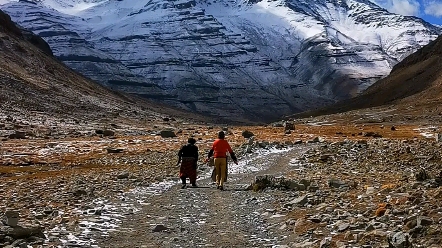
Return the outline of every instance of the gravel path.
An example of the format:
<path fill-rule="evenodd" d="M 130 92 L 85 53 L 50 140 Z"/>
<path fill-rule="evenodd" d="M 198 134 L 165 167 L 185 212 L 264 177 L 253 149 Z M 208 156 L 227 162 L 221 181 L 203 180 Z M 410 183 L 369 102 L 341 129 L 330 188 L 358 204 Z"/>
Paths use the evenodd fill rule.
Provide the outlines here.
<path fill-rule="evenodd" d="M 278 215 L 272 207 L 272 203 L 276 201 L 279 195 L 274 192 L 260 192 L 246 191 L 247 186 L 251 184 L 255 176 L 263 174 L 281 175 L 286 172 L 291 159 L 297 157 L 306 150 L 306 146 L 300 146 L 293 149 L 272 151 L 265 155 L 253 155 L 242 160 L 239 165 L 231 165 L 228 183 L 225 191 L 219 191 L 207 176 L 198 182 L 200 187 L 196 188 L 181 189 L 179 185 L 175 185 L 160 195 L 152 195 L 141 210 L 124 220 L 117 232 L 110 232 L 109 237 L 103 237 L 98 240 L 99 247 L 255 247 L 272 247 L 288 243 L 284 231 L 272 227 L 273 221 L 279 223 L 285 215 Z"/>

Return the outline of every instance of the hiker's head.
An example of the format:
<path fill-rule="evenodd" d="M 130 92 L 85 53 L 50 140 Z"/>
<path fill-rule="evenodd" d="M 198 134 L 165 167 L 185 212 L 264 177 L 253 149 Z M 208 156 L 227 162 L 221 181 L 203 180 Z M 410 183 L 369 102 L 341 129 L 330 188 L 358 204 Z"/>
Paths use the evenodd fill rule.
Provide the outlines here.
<path fill-rule="evenodd" d="M 197 141 L 193 138 L 189 138 L 188 141 L 188 143 L 193 144 L 197 143 L 195 142 Z"/>
<path fill-rule="evenodd" d="M 218 134 L 218 138 L 220 139 L 224 139 L 225 138 L 225 134 L 224 131 L 220 131 Z"/>

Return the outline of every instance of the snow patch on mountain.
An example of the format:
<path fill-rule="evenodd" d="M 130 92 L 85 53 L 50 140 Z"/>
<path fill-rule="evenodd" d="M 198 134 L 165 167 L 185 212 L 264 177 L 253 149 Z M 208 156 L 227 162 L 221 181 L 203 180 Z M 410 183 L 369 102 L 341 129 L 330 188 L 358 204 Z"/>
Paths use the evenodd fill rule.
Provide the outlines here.
<path fill-rule="evenodd" d="M 299 0 L 253 1 L 247 0 L 143 0 L 139 1 L 125 0 L 43 0 L 36 5 L 22 1 L 14 2 L 2 6 L 17 22 L 39 34 L 48 41 L 57 56 L 68 65 L 107 86 L 197 112 L 219 116 L 225 118 L 261 120 L 276 119 L 282 115 L 317 107 L 356 95 L 380 78 L 386 76 L 394 65 L 408 55 L 436 38 L 441 29 L 417 18 L 402 16 L 390 13 L 367 0 L 319 0 L 315 1 Z"/>

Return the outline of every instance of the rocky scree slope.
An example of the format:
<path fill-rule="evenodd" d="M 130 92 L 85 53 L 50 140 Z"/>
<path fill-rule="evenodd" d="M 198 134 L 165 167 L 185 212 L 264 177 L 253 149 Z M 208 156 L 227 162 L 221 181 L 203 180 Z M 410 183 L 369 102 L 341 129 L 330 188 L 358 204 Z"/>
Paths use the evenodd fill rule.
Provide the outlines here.
<path fill-rule="evenodd" d="M 400 115 L 419 116 L 420 119 L 429 119 L 440 122 L 441 121 L 439 117 L 442 112 L 436 107 L 441 103 L 442 93 L 442 36 L 415 52 L 396 65 L 389 76 L 377 82 L 366 90 L 364 93 L 357 97 L 340 102 L 327 108 L 300 114 L 296 117 L 321 115 L 374 107 L 379 107 L 381 113 L 387 108 L 389 112 L 396 110 Z"/>
<path fill-rule="evenodd" d="M 200 1 L 190 0 L 168 1 L 159 0 L 145 1 L 96 1 L 68 2 L 63 0 L 43 1 L 36 3 L 28 1 L 11 2 L 2 6 L 17 22 L 42 36 L 53 48 L 55 55 L 72 68 L 107 86 L 197 112 L 240 120 L 270 120 L 289 114 L 326 105 L 355 95 L 386 75 L 397 62 L 437 37 L 441 29 L 417 18 L 392 14 L 367 0 L 297 1 L 288 0 L 268 1 Z"/>
<path fill-rule="evenodd" d="M 133 98 L 112 91 L 83 77 L 55 59 L 48 44 L 38 36 L 15 25 L 7 14 L 0 11 L 0 101 L 1 105 L 0 114 L 1 119 L 21 120 L 26 122 L 41 123 L 48 119 L 80 120 L 119 119 L 120 124 L 127 120 L 138 122 L 145 120 L 162 119 L 164 115 L 199 119 L 199 117 L 157 104 L 153 104 L 141 99 Z"/>

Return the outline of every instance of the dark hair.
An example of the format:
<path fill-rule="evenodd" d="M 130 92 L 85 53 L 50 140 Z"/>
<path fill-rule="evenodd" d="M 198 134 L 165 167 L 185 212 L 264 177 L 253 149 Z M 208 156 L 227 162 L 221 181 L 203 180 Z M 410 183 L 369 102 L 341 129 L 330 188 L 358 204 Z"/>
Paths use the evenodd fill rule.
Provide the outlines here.
<path fill-rule="evenodd" d="M 188 143 L 193 144 L 197 143 L 195 142 L 197 141 L 193 138 L 189 138 L 188 141 Z"/>
<path fill-rule="evenodd" d="M 224 131 L 220 131 L 218 134 L 218 138 L 220 139 L 224 139 L 225 138 L 225 134 Z"/>

